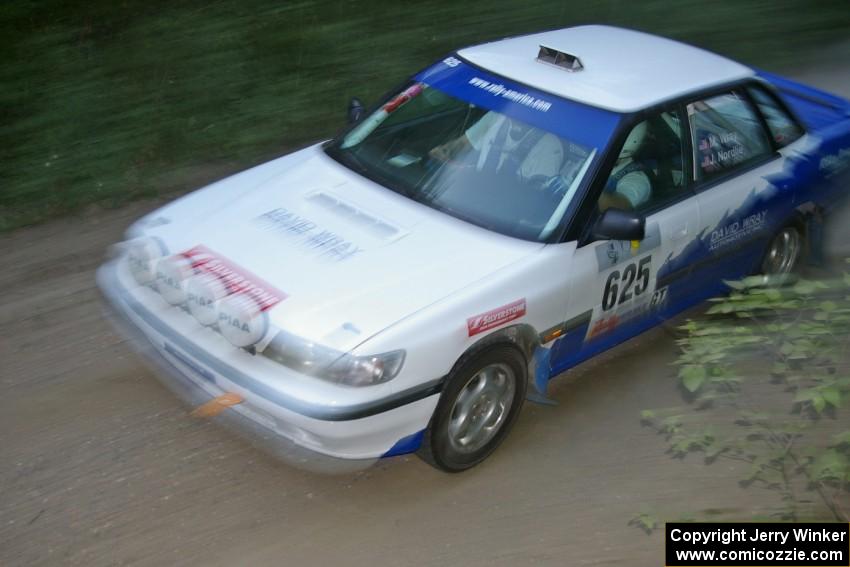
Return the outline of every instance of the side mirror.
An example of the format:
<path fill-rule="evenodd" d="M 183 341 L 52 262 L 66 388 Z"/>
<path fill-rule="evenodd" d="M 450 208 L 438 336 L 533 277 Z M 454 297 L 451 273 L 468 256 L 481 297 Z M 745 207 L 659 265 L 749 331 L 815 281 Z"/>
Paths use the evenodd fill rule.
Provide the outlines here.
<path fill-rule="evenodd" d="M 592 234 L 593 238 L 598 239 L 623 240 L 643 240 L 645 236 L 645 217 L 636 213 L 615 208 L 609 208 L 604 211 L 597 221 L 593 229 Z"/>
<path fill-rule="evenodd" d="M 358 122 L 363 116 L 365 112 L 365 109 L 361 101 L 358 98 L 354 97 L 350 99 L 348 110 L 348 122 L 352 124 Z"/>

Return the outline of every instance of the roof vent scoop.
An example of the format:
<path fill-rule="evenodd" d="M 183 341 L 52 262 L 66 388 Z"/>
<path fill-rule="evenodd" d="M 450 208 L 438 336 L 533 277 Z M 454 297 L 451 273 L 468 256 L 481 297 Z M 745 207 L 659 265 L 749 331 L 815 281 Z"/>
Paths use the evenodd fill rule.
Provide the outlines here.
<path fill-rule="evenodd" d="M 579 71 L 583 69 L 583 65 L 577 56 L 573 55 L 550 48 L 541 45 L 536 61 L 553 65 L 571 72 Z"/>

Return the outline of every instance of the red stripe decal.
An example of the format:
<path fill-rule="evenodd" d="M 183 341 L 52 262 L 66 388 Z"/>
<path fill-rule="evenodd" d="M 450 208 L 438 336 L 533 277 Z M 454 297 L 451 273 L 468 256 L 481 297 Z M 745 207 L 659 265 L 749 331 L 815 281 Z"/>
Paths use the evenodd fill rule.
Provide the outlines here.
<path fill-rule="evenodd" d="M 261 311 L 265 311 L 287 298 L 287 295 L 248 271 L 234 264 L 203 245 L 199 245 L 181 254 L 192 261 L 192 267 L 199 272 L 211 274 L 218 278 L 225 286 L 230 294 L 242 293 L 251 297 L 255 300 Z"/>

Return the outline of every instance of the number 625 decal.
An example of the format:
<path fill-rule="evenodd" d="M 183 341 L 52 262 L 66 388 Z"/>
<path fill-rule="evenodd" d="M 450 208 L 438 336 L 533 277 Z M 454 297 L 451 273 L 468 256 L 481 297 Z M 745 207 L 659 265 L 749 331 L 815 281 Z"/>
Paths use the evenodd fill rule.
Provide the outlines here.
<path fill-rule="evenodd" d="M 602 302 L 602 309 L 606 311 L 612 308 L 644 293 L 649 285 L 651 256 L 646 256 L 637 262 L 626 265 L 621 272 L 617 270 L 612 271 L 609 275 L 605 285 Z"/>

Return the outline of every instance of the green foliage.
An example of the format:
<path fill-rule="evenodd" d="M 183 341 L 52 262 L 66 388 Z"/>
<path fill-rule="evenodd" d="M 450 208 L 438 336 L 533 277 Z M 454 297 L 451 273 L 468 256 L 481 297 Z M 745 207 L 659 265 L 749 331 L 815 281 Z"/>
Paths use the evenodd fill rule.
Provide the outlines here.
<path fill-rule="evenodd" d="M 39 2 L 9 0 L 0 6 L 2 30 L 0 73 L 0 231 L 72 211 L 91 203 L 112 205 L 136 198 L 195 186 L 331 135 L 343 125 L 347 99 L 356 94 L 368 102 L 442 55 L 461 46 L 504 36 L 590 22 L 620 24 L 683 39 L 767 68 L 798 62 L 819 45 L 846 37 L 850 13 L 840 0 L 769 2 L 660 2 L 625 3 L 615 0 L 588 2 L 546 0 L 530 5 L 503 0 L 476 6 L 454 0 L 433 0 L 416 3 L 300 0 L 289 2 L 238 0 L 166 2 L 162 0 L 74 3 L 46 0 Z"/>
<path fill-rule="evenodd" d="M 628 525 L 636 527 L 649 535 L 659 527 L 659 521 L 655 514 L 649 511 L 644 511 L 632 517 L 628 523 Z"/>
<path fill-rule="evenodd" d="M 775 492 L 781 500 L 775 515 L 788 521 L 800 518 L 801 489 L 815 493 L 836 521 L 849 521 L 846 503 L 850 498 L 850 431 L 834 432 L 846 415 L 841 413 L 850 393 L 850 315 L 849 278 L 824 281 L 800 280 L 789 286 L 779 287 L 759 276 L 728 284 L 732 291 L 728 297 L 715 299 L 704 318 L 688 321 L 680 327 L 683 337 L 677 341 L 682 350 L 677 362 L 677 379 L 682 388 L 689 407 L 642 411 L 641 420 L 667 439 L 669 453 L 678 459 L 699 452 L 708 464 L 718 459 L 728 459 L 748 465 L 740 484 L 760 486 Z"/>

